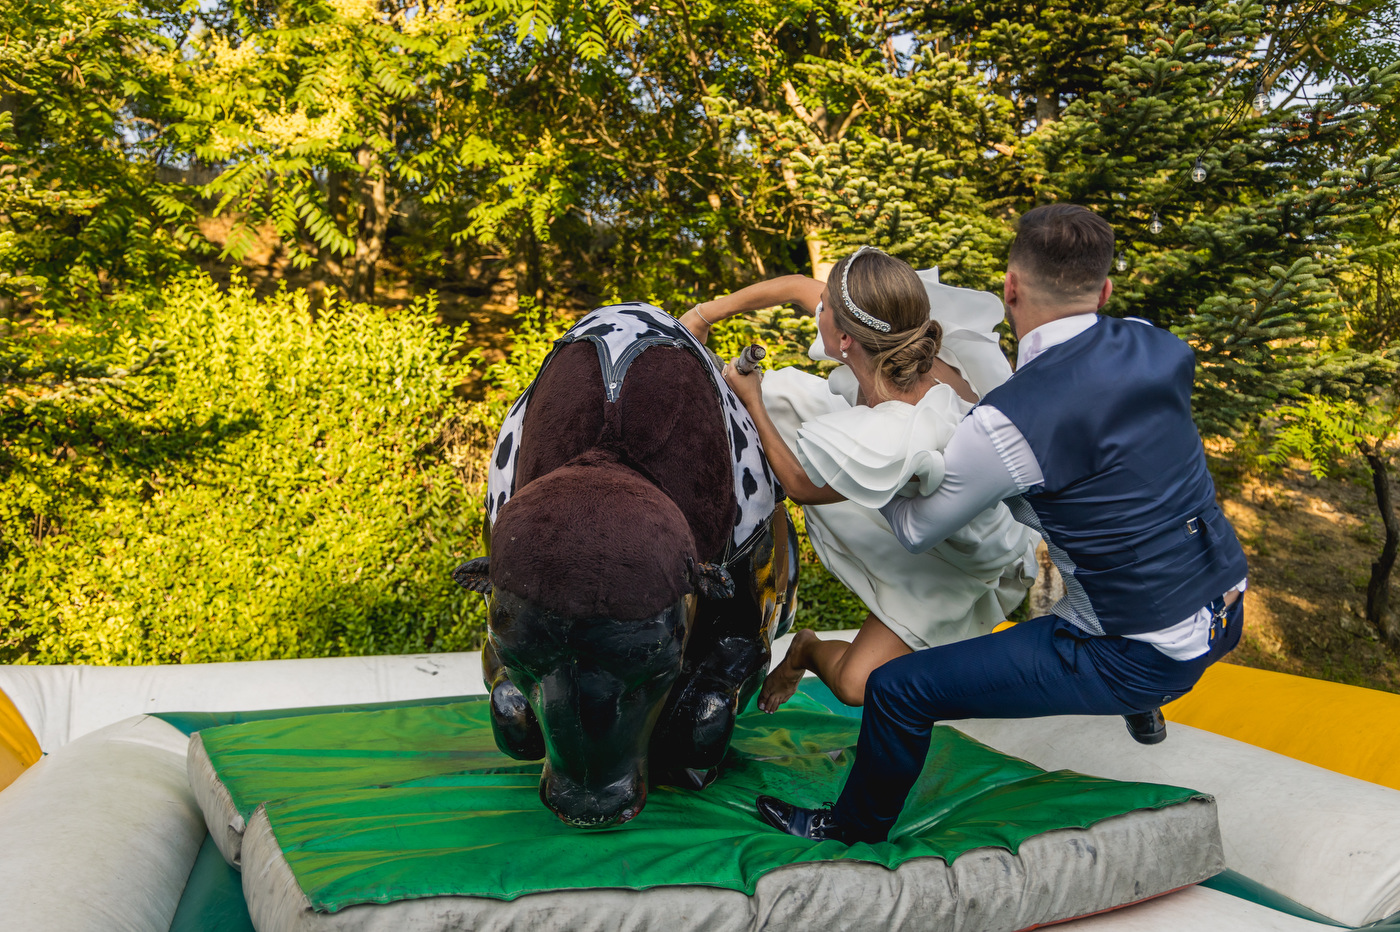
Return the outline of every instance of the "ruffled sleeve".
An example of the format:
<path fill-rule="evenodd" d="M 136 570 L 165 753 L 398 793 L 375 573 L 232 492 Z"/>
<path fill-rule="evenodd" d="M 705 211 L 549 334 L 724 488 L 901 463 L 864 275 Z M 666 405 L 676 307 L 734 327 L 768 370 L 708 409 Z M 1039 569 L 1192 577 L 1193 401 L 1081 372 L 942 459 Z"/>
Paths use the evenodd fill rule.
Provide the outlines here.
<path fill-rule="evenodd" d="M 897 495 L 928 495 L 938 487 L 944 476 L 943 450 L 959 422 L 971 406 L 961 400 L 949 386 L 935 385 L 916 406 L 892 400 L 872 408 L 854 407 L 830 413 L 803 423 L 798 430 L 795 455 L 813 483 L 828 485 L 851 501 L 870 508 L 878 508 Z"/>

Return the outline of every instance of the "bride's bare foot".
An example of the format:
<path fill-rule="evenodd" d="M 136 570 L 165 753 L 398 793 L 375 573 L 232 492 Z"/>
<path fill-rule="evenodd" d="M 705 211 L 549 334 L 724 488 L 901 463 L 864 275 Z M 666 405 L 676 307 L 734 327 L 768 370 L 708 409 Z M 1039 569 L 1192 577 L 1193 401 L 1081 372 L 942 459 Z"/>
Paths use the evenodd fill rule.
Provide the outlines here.
<path fill-rule="evenodd" d="M 784 659 L 767 676 L 760 692 L 757 706 L 760 710 L 769 713 L 774 712 L 794 695 L 806 671 L 799 663 L 808 643 L 817 639 L 814 633 L 808 629 L 797 631 Z"/>

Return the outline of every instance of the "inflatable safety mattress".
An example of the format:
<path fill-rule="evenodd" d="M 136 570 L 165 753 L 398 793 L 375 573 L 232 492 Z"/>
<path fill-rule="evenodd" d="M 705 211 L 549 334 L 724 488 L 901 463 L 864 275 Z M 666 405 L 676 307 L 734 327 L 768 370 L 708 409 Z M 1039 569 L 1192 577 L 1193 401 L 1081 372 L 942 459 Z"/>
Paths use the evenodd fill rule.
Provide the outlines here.
<path fill-rule="evenodd" d="M 655 787 L 641 816 L 621 827 L 591 832 L 562 825 L 538 800 L 539 764 L 514 761 L 495 750 L 484 700 L 292 717 L 207 728 L 191 736 L 190 780 L 212 835 L 227 860 L 241 867 L 248 908 L 259 932 L 283 930 L 589 929 L 824 929 L 1017 930 L 1126 905 L 1204 880 L 1224 867 L 1213 799 L 1181 787 L 1111 781 L 1064 771 L 1049 773 L 987 747 L 949 728 L 938 728 L 924 772 L 889 843 L 850 846 L 797 839 L 763 826 L 755 817 L 754 797 L 763 792 L 812 806 L 837 796 L 854 752 L 858 723 L 800 694 L 778 714 L 741 716 L 722 776 L 703 792 Z"/>

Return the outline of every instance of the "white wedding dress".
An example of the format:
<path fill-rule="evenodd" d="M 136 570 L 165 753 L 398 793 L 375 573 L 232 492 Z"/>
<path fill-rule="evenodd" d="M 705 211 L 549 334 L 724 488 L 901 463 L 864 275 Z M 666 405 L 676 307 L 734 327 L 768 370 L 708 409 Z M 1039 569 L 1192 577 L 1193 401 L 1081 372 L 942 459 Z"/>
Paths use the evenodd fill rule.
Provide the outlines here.
<path fill-rule="evenodd" d="M 916 405 L 892 400 L 873 407 L 855 405 L 856 381 L 849 369 L 841 365 L 826 380 L 792 367 L 768 372 L 762 384 L 765 405 L 779 431 L 813 482 L 839 491 L 848 501 L 804 508 L 809 539 L 823 564 L 912 649 L 931 647 L 991 632 L 1023 598 L 1035 578 L 1038 534 L 1015 521 L 1002 503 L 985 511 L 950 538 L 926 552 L 911 554 L 896 540 L 878 508 L 896 495 L 929 494 L 943 481 L 943 449 L 971 406 L 948 385 L 935 384 Z M 987 293 L 941 285 L 934 269 L 919 272 L 930 292 L 931 314 L 945 329 L 939 358 L 959 370 L 980 397 L 1012 374 L 992 329 L 1002 316 L 1001 303 Z M 815 359 L 824 359 L 819 338 L 809 353 Z"/>

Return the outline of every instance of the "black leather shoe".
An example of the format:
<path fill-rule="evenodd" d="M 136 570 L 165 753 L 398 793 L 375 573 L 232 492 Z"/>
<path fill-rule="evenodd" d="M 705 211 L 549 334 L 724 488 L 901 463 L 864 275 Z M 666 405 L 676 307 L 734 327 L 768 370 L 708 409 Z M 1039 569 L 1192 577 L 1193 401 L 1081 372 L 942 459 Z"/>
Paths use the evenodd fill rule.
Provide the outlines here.
<path fill-rule="evenodd" d="M 1164 717 L 1160 709 L 1153 709 L 1149 711 L 1124 715 L 1128 730 L 1133 739 L 1142 744 L 1149 745 L 1158 744 L 1166 739 L 1166 726 Z"/>
<path fill-rule="evenodd" d="M 846 843 L 832 816 L 830 807 L 812 809 L 799 807 L 771 796 L 761 795 L 755 799 L 759 815 L 764 822 L 791 835 L 817 841 L 834 840 Z"/>

